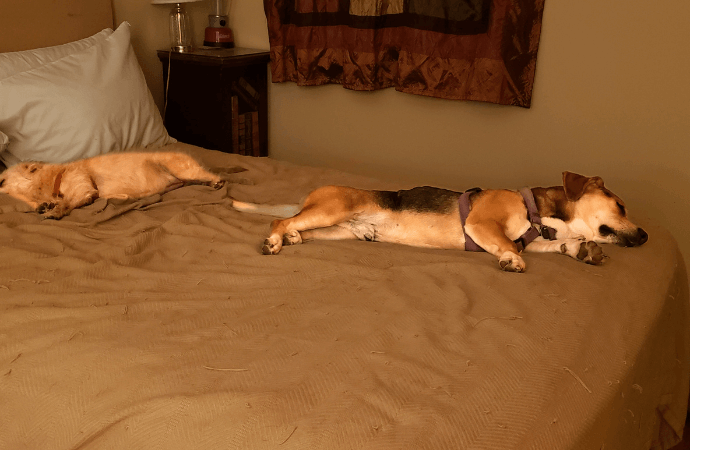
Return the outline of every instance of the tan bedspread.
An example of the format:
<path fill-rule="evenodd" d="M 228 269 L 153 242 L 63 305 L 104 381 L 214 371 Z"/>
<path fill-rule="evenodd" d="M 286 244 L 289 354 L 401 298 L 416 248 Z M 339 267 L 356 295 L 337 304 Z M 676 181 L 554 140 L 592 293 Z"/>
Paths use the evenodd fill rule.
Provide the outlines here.
<path fill-rule="evenodd" d="M 398 187 L 337 172 L 208 151 L 177 143 L 170 147 L 188 150 L 210 168 L 224 168 L 231 183 L 220 191 L 193 185 L 137 202 L 99 201 L 59 221 L 43 221 L 18 201 L 0 194 L 0 449 L 628 449 L 667 448 L 683 430 L 689 391 L 689 291 L 685 267 L 673 238 L 662 228 L 642 222 L 651 239 L 641 248 L 604 247 L 609 259 L 600 267 L 588 266 L 557 254 L 528 254 L 526 274 L 503 273 L 489 254 L 415 248 L 357 241 L 315 242 L 286 248 L 276 257 L 259 253 L 272 218 L 232 211 L 228 195 L 251 202 L 296 203 L 314 187 L 329 183 L 378 188 Z"/>

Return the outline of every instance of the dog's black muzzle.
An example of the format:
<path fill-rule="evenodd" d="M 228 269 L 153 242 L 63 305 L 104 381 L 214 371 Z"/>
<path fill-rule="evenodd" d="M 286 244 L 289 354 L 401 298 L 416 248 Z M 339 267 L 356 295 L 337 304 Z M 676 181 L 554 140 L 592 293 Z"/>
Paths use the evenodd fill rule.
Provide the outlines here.
<path fill-rule="evenodd" d="M 648 239 L 648 235 L 642 228 L 638 228 L 633 232 L 618 233 L 617 231 L 605 225 L 602 225 L 599 230 L 601 235 L 605 236 L 612 235 L 616 236 L 618 239 L 616 243 L 617 245 L 625 247 L 633 247 L 643 245 Z"/>
<path fill-rule="evenodd" d="M 645 243 L 648 239 L 648 235 L 642 228 L 638 228 L 635 233 L 625 234 L 619 234 L 620 242 L 618 242 L 619 245 L 627 247 L 632 247 L 639 246 Z"/>

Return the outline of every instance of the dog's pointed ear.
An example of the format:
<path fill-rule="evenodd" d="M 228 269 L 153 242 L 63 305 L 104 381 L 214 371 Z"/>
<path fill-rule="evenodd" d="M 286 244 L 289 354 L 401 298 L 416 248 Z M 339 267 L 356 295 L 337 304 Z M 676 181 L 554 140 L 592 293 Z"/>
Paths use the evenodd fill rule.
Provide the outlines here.
<path fill-rule="evenodd" d="M 565 171 L 567 172 L 563 172 L 563 185 L 566 197 L 571 201 L 576 201 L 592 186 L 599 188 L 605 187 L 602 179 L 596 176 L 589 178 L 581 175 Z"/>
<path fill-rule="evenodd" d="M 35 173 L 42 165 L 42 163 L 30 162 L 28 163 L 27 164 L 27 168 L 26 170 L 30 173 Z"/>

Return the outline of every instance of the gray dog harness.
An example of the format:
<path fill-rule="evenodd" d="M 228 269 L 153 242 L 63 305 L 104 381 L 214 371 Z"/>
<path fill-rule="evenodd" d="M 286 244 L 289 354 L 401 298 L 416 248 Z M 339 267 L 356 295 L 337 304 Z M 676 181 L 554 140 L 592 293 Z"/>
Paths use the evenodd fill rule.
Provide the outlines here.
<path fill-rule="evenodd" d="M 556 240 L 556 229 L 543 225 L 532 192 L 529 187 L 524 187 L 519 191 L 523 198 L 528 212 L 528 218 L 531 223 L 530 227 L 524 234 L 514 241 L 516 244 L 519 252 L 523 251 L 531 241 L 542 235 L 543 239 Z M 470 210 L 470 195 L 481 191 L 480 187 L 466 190 L 459 198 L 459 207 L 461 223 L 465 239 L 465 251 L 485 251 L 473 241 L 465 231 L 465 223 Z"/>

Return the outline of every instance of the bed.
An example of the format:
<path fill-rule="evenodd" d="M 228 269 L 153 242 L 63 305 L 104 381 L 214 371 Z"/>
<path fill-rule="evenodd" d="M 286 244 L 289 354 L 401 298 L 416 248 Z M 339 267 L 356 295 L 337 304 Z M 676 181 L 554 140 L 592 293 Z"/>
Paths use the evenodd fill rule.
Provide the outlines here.
<path fill-rule="evenodd" d="M 232 210 L 231 198 L 260 203 L 296 203 L 313 188 L 329 183 L 384 190 L 409 187 L 331 170 L 218 152 L 177 142 L 161 133 L 147 138 L 150 151 L 185 151 L 229 182 L 219 191 L 206 186 L 189 186 L 140 200 L 99 200 L 58 221 L 43 220 L 23 203 L 0 194 L 0 449 L 101 449 L 668 449 L 682 437 L 689 399 L 689 290 L 686 266 L 670 232 L 652 223 L 640 223 L 651 238 L 640 248 L 603 247 L 609 259 L 601 266 L 584 265 L 558 254 L 528 254 L 526 274 L 502 273 L 490 254 L 417 248 L 357 241 L 314 242 L 285 248 L 278 256 L 265 256 L 259 251 L 273 218 Z M 100 14 L 96 27 L 87 36 L 107 27 L 107 14 Z"/>

